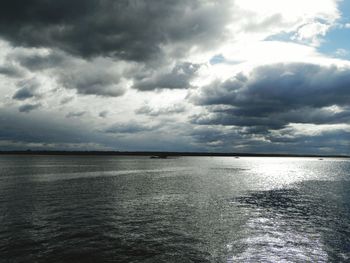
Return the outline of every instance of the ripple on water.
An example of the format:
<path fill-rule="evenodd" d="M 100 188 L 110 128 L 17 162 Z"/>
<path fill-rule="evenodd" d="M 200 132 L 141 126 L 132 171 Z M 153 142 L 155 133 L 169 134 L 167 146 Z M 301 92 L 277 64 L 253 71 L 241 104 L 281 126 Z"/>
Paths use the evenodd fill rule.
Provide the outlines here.
<path fill-rule="evenodd" d="M 234 262 L 280 262 L 284 261 L 297 262 L 314 262 L 343 261 L 349 259 L 350 243 L 350 231 L 348 223 L 342 224 L 342 220 L 350 216 L 349 191 L 341 191 L 350 186 L 348 181 L 308 181 L 297 184 L 294 188 L 252 192 L 247 195 L 232 199 L 232 204 L 241 209 L 241 213 L 246 213 L 247 221 L 241 228 L 241 238 L 228 244 Z"/>

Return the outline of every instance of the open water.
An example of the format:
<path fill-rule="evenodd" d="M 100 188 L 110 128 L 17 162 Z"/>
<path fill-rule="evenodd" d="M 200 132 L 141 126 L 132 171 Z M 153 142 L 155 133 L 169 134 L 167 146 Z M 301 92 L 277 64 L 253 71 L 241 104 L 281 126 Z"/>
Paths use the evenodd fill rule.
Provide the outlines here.
<path fill-rule="evenodd" d="M 199 262 L 350 262 L 350 159 L 314 158 L 196 157 L 186 157 L 163 159 L 150 159 L 146 157 L 82 156 L 4 156 L 0 157 L 0 262 Z"/>

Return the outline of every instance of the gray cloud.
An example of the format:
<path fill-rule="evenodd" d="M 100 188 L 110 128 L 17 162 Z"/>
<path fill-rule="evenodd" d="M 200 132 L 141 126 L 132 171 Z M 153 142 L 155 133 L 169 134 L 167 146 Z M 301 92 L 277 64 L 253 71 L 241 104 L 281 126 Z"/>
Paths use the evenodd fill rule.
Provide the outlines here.
<path fill-rule="evenodd" d="M 225 36 L 225 26 L 232 14 L 229 1 L 206 1 L 194 0 L 172 1 L 168 0 L 159 2 L 154 0 L 140 1 L 123 0 L 119 1 L 105 0 L 101 1 L 93 0 L 78 0 L 73 2 L 66 0 L 57 1 L 29 0 L 24 2 L 17 0 L 5 0 L 0 11 L 0 34 L 8 40 L 17 45 L 40 47 L 50 47 L 60 49 L 72 54 L 86 57 L 97 56 L 112 56 L 135 61 L 144 61 L 155 58 L 161 54 L 161 47 L 169 43 L 179 43 L 184 42 L 202 47 L 211 46 L 222 41 Z"/>
<path fill-rule="evenodd" d="M 123 95 L 128 87 L 125 82 L 134 83 L 133 88 L 143 91 L 162 89 L 186 89 L 191 87 L 190 82 L 200 65 L 188 63 L 178 63 L 167 72 L 163 71 L 169 64 L 181 60 L 194 47 L 198 50 L 212 48 L 221 43 L 228 36 L 225 26 L 232 21 L 232 3 L 227 0 L 213 1 L 192 0 L 174 1 L 168 0 L 160 2 L 153 0 L 132 1 L 128 0 L 115 1 L 111 0 L 80 0 L 73 2 L 66 0 L 59 1 L 29 0 L 21 4 L 17 1 L 6 1 L 2 5 L 0 12 L 0 37 L 4 38 L 14 45 L 29 47 L 50 47 L 49 54 L 21 52 L 11 55 L 13 59 L 22 66 L 32 71 L 50 70 L 51 75 L 57 80 L 59 85 L 69 89 L 75 89 L 79 94 L 117 97 Z M 134 63 L 133 69 L 128 72 L 114 72 L 108 69 L 109 65 L 105 64 L 93 65 L 89 67 L 83 64 L 94 64 L 97 57 L 109 58 L 118 61 Z M 83 59 L 81 62 L 73 61 L 77 56 Z"/>
<path fill-rule="evenodd" d="M 238 145 L 244 141 L 243 136 L 238 133 L 238 130 L 232 129 L 223 129 L 220 127 L 201 126 L 203 127 L 197 127 L 191 130 L 190 135 L 195 142 L 201 145 L 203 145 L 210 149 L 214 149 L 216 148 L 229 151 L 232 150 L 232 145 Z"/>
<path fill-rule="evenodd" d="M 226 26 L 243 13 L 239 9 L 237 17 L 232 7 L 234 1 L 224 0 L 183 0 L 177 1 L 133 0 L 82 0 L 68 1 L 26 0 L 3 0 L 0 11 L 0 38 L 9 41 L 10 51 L 5 51 L 5 64 L 0 66 L 0 74 L 8 78 L 25 78 L 25 74 L 45 77 L 17 82 L 17 89 L 13 91 L 14 104 L 22 103 L 18 110 L 29 114 L 13 114 L 13 119 L 1 120 L 0 140 L 57 145 L 61 143 L 76 145 L 80 143 L 88 145 L 92 142 L 116 149 L 156 149 L 181 150 L 204 149 L 246 151 L 285 151 L 286 147 L 292 152 L 334 149 L 345 152 L 349 147 L 349 134 L 344 131 L 331 131 L 314 136 L 287 131 L 290 123 L 317 124 L 330 124 L 349 123 L 350 117 L 350 70 L 334 67 L 326 67 L 309 64 L 283 64 L 258 67 L 247 75 L 239 74 L 224 82 L 218 81 L 202 88 L 192 89 L 191 82 L 202 66 L 185 59 L 194 49 L 198 53 L 207 49 L 213 50 L 227 39 L 233 40 L 234 36 L 227 34 Z M 98 108 L 95 113 L 87 114 L 78 107 L 91 102 L 93 98 L 75 101 L 74 109 L 67 109 L 74 97 L 68 97 L 66 92 L 58 94 L 64 88 L 75 91 L 79 94 L 112 97 L 122 96 L 130 86 L 137 91 L 157 91 L 165 89 L 189 89 L 190 93 L 200 92 L 189 97 L 195 104 L 204 110 L 200 115 L 192 116 L 191 123 L 182 123 L 176 115 L 189 109 L 179 105 L 160 107 L 143 106 L 133 111 L 139 120 L 148 116 L 161 116 L 159 125 L 135 122 L 117 123 L 106 128 L 96 127 L 109 113 Z M 237 24 L 241 31 L 257 32 L 283 26 L 284 20 L 277 14 L 261 19 L 250 14 Z M 33 115 L 42 115 L 44 111 L 34 111 L 42 106 L 38 100 L 42 97 L 39 80 L 46 79 L 50 89 L 54 87 L 58 98 L 59 108 L 69 112 L 59 123 L 50 119 L 60 116 L 50 93 L 44 105 L 52 115 L 32 120 Z M 229 61 L 219 54 L 211 59 L 212 64 L 222 63 L 233 64 L 239 62 Z M 87 119 L 100 116 L 87 125 L 79 127 L 81 118 Z M 132 108 L 139 103 L 138 97 L 131 100 Z M 17 46 L 34 47 L 30 49 L 16 48 Z"/>
<path fill-rule="evenodd" d="M 23 70 L 19 68 L 20 67 L 14 65 L 10 63 L 5 63 L 7 64 L 0 65 L 0 75 L 4 75 L 8 77 L 16 78 L 20 78 L 24 76 L 24 74 Z"/>
<path fill-rule="evenodd" d="M 48 54 L 38 54 L 40 53 L 26 54 L 20 53 L 16 54 L 16 53 L 11 56 L 10 57 L 16 61 L 22 66 L 32 71 L 38 71 L 52 68 L 60 66 L 63 66 L 67 58 L 62 52 L 58 52 L 56 51 Z"/>
<path fill-rule="evenodd" d="M 120 96 L 124 94 L 126 90 L 122 84 L 120 75 L 106 69 L 96 68 L 92 65 L 88 66 L 82 66 L 78 68 L 68 71 L 61 72 L 58 81 L 66 88 L 70 89 L 74 89 L 80 94 L 105 96 L 116 97 Z"/>
<path fill-rule="evenodd" d="M 60 104 L 63 105 L 68 103 L 74 100 L 74 97 L 72 96 L 68 96 L 70 97 L 66 97 L 62 99 L 61 98 Z"/>
<path fill-rule="evenodd" d="M 158 128 L 158 126 L 156 126 L 146 125 L 134 122 L 130 122 L 128 123 L 118 123 L 113 125 L 109 127 L 104 130 L 105 133 L 118 134 L 130 134 L 146 132 L 152 131 Z"/>
<path fill-rule="evenodd" d="M 13 96 L 13 99 L 20 100 L 25 100 L 29 98 L 38 97 L 40 97 L 40 95 L 37 91 L 37 90 L 40 86 L 40 82 L 37 79 L 33 78 L 31 79 L 23 80 L 18 82 L 17 85 L 19 88 L 15 93 Z"/>
<path fill-rule="evenodd" d="M 334 153 L 339 154 L 349 154 L 350 144 L 350 132 L 343 129 L 332 129 L 334 130 L 323 131 L 318 134 L 302 135 L 295 135 L 294 131 L 290 131 L 290 134 L 284 134 L 281 136 L 275 136 L 271 134 L 266 137 L 268 141 L 267 145 L 272 149 L 276 151 L 284 152 L 307 153 L 318 153 L 330 154 Z M 263 150 L 263 147 L 260 148 Z"/>
<path fill-rule="evenodd" d="M 175 65 L 171 72 L 167 73 L 159 73 L 157 72 L 150 76 L 144 77 L 135 81 L 133 88 L 137 89 L 141 91 L 147 91 L 159 89 L 187 89 L 191 87 L 190 82 L 193 78 L 201 65 L 188 63 L 183 63 Z"/>
<path fill-rule="evenodd" d="M 30 112 L 41 107 L 41 104 L 37 103 L 38 104 L 25 104 L 19 107 L 19 112 L 29 113 Z"/>
<path fill-rule="evenodd" d="M 74 122 L 70 122 L 66 119 L 61 119 L 51 114 L 46 115 L 37 111 L 29 115 L 17 114 L 14 112 L 0 108 L 0 120 L 2 124 L 0 127 L 0 141 L 1 149 L 58 149 L 67 149 L 74 150 L 81 149 L 85 150 L 90 149 L 105 149 L 112 145 L 115 140 L 110 140 L 105 136 L 103 137 L 91 127 L 88 127 L 83 123 L 78 120 Z"/>
<path fill-rule="evenodd" d="M 192 100 L 197 104 L 206 107 L 207 111 L 193 117 L 193 122 L 199 124 L 230 125 L 250 128 L 256 131 L 265 132 L 270 129 L 281 129 L 290 123 L 307 123 L 320 124 L 349 123 L 350 119 L 350 91 L 348 87 L 350 83 L 350 69 L 344 69 L 334 66 L 326 67 L 310 64 L 278 64 L 259 67 L 252 71 L 248 76 L 239 74 L 222 83 L 216 82 L 202 89 L 201 94 L 192 96 Z M 337 106 L 343 109 L 342 111 L 333 111 L 330 106 Z M 214 105 L 224 105 L 227 107 L 218 108 Z"/>
<path fill-rule="evenodd" d="M 99 117 L 104 118 L 106 118 L 109 112 L 107 111 L 102 111 L 99 113 Z"/>
<path fill-rule="evenodd" d="M 18 90 L 17 90 L 15 94 L 13 95 L 13 99 L 19 100 L 23 100 L 34 97 L 35 95 L 34 96 L 34 91 L 28 88 L 22 88 Z"/>
<path fill-rule="evenodd" d="M 25 52 L 22 50 L 16 50 L 8 56 L 8 59 L 12 60 L 35 73 L 45 70 L 50 70 L 49 72 L 51 77 L 56 80 L 58 85 L 68 89 L 75 89 L 80 94 L 106 96 L 116 97 L 124 94 L 125 88 L 121 82 L 124 76 L 123 70 L 117 71 L 120 69 L 115 70 L 111 61 L 101 59 L 97 59 L 93 62 L 88 60 L 74 58 L 63 52 L 59 51 L 52 51 L 48 53 L 37 52 L 33 51 L 29 52 Z"/>
<path fill-rule="evenodd" d="M 54 115 L 50 112 L 36 111 L 29 114 L 19 114 L 11 109 L 0 108 L 0 148 L 3 150 L 10 150 L 37 149 L 46 150 L 50 149 L 55 150 L 118 150 L 135 151 L 139 150 L 160 151 L 189 151 L 195 149 L 189 143 L 186 137 L 176 136 L 169 136 L 151 132 L 151 130 L 161 126 L 155 126 L 144 124 L 137 124 L 142 128 L 136 128 L 140 132 L 135 132 L 128 136 L 127 130 L 129 125 L 129 130 L 135 130 L 129 124 L 131 123 L 116 124 L 113 126 L 121 126 L 125 127 L 120 134 L 114 132 L 110 133 L 102 131 L 99 126 L 84 122 L 78 119 L 72 120 Z M 149 130 L 149 132 L 141 132 L 141 130 Z"/>
<path fill-rule="evenodd" d="M 76 118 L 81 117 L 87 113 L 85 111 L 81 111 L 79 112 L 70 112 L 65 116 L 68 118 Z"/>
<path fill-rule="evenodd" d="M 350 132 L 340 128 L 325 130 L 316 134 L 308 134 L 296 133 L 295 130 L 289 127 L 274 133 L 268 132 L 262 136 L 258 136 L 252 132 L 248 132 L 242 127 L 231 127 L 209 126 L 200 126 L 193 129 L 190 135 L 198 144 L 206 147 L 206 150 L 213 151 L 217 150 L 229 152 L 245 152 L 268 153 L 321 154 L 349 154 L 350 144 Z"/>
<path fill-rule="evenodd" d="M 154 116 L 167 115 L 176 114 L 185 112 L 186 108 L 184 105 L 176 104 L 175 104 L 168 107 L 158 108 L 153 108 L 148 105 L 145 105 L 139 108 L 134 112 L 137 114 L 139 114 L 151 116 L 156 117 Z"/>

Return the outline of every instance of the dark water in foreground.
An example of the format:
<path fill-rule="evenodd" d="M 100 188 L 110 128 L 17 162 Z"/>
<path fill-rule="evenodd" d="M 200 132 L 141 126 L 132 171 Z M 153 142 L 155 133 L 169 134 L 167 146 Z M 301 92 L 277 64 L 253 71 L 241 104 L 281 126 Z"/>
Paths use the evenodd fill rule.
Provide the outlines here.
<path fill-rule="evenodd" d="M 160 160 L 143 157 L 0 156 L 0 262 L 7 262 L 307 262 L 350 262 L 350 160 L 339 159 L 293 158 L 222 158 L 190 157 Z"/>

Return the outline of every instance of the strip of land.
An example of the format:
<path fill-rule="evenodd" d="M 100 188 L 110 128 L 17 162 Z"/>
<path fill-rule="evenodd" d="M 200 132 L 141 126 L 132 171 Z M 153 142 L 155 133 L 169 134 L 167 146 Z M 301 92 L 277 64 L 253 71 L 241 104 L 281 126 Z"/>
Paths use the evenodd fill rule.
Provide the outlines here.
<path fill-rule="evenodd" d="M 232 153 L 210 152 L 167 152 L 145 151 L 43 151 L 28 150 L 24 151 L 0 151 L 0 155 L 80 155 L 103 156 L 144 156 L 167 157 L 195 156 L 201 156 L 208 157 L 212 156 L 223 157 L 284 157 L 306 157 L 329 158 L 350 158 L 350 155 L 335 155 L 313 154 L 296 154 L 264 153 Z"/>

